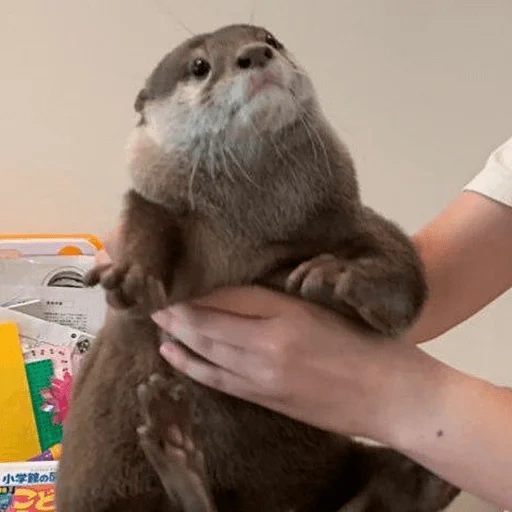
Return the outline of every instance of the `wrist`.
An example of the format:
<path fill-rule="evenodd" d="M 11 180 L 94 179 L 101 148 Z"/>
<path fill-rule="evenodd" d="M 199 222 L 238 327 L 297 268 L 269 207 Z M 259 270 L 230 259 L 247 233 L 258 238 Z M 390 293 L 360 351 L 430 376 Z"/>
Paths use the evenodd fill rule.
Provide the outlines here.
<path fill-rule="evenodd" d="M 448 394 L 459 379 L 459 373 L 429 355 L 417 347 L 401 342 L 389 342 L 391 345 L 381 347 L 382 351 L 381 359 L 383 376 L 379 397 L 377 420 L 374 427 L 376 440 L 386 444 L 400 451 L 405 451 L 418 442 L 418 435 L 442 435 L 442 427 L 436 424 L 436 420 L 446 406 Z"/>
<path fill-rule="evenodd" d="M 388 445 L 419 463 L 453 484 L 503 508 L 512 507 L 511 497 L 510 462 L 512 455 L 510 427 L 512 423 L 512 392 L 508 390 L 453 369 L 421 353 L 417 364 L 426 371 L 420 379 L 411 378 L 411 392 L 394 395 L 404 401 L 390 421 L 391 428 L 385 430 L 385 440 Z M 410 400 L 415 394 L 416 400 Z"/>

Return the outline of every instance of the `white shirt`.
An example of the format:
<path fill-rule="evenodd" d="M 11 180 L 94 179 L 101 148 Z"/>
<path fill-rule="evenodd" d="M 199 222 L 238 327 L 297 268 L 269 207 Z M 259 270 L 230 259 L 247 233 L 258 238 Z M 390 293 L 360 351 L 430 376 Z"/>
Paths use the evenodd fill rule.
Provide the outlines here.
<path fill-rule="evenodd" d="M 512 138 L 506 142 L 495 150 L 490 156 L 485 166 L 463 189 L 479 193 L 497 201 L 512 207 Z"/>

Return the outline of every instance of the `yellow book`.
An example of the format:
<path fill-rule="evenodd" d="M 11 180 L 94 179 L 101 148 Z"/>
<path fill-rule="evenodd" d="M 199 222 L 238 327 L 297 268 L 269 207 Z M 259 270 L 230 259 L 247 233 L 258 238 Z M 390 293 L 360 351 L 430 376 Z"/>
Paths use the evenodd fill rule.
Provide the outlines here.
<path fill-rule="evenodd" d="M 0 426 L 0 462 L 17 462 L 24 461 L 39 454 L 41 451 L 36 424 L 33 412 L 24 360 L 19 337 L 18 328 L 15 323 L 0 324 L 0 409 L 1 413 Z"/>

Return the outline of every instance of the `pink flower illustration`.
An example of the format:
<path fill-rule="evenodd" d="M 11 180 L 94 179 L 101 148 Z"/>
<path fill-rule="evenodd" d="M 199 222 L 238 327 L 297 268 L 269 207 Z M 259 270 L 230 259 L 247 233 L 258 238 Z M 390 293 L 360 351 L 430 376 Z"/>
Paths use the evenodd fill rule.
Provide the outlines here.
<path fill-rule="evenodd" d="M 52 378 L 51 387 L 41 391 L 41 394 L 45 402 L 42 407 L 43 412 L 53 412 L 53 420 L 54 424 L 61 424 L 64 422 L 68 412 L 72 386 L 72 378 L 70 373 L 66 372 L 62 379 Z"/>

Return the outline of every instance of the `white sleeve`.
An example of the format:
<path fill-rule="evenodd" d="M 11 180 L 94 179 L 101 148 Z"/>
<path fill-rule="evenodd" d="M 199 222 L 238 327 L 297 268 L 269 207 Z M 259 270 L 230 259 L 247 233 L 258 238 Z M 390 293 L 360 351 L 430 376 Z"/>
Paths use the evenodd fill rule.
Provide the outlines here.
<path fill-rule="evenodd" d="M 511 138 L 491 154 L 485 166 L 464 188 L 464 190 L 473 191 L 512 207 L 512 138 Z"/>

